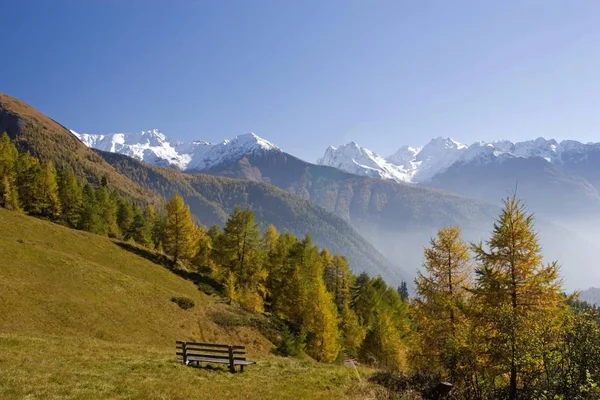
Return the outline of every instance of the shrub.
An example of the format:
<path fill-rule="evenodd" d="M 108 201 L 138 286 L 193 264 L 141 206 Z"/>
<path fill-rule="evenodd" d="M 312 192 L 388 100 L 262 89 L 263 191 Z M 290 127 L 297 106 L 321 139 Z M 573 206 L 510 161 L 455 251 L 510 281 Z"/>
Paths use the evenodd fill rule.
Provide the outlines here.
<path fill-rule="evenodd" d="M 175 296 L 171 298 L 171 301 L 177 304 L 180 308 L 185 310 L 193 308 L 195 304 L 193 300 L 185 297 L 179 297 Z"/>

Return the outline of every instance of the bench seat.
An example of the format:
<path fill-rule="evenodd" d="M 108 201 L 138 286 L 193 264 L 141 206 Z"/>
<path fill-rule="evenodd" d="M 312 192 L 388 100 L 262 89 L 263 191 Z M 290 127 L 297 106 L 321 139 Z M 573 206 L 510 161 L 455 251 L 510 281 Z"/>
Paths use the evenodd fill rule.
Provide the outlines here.
<path fill-rule="evenodd" d="M 246 359 L 246 354 L 245 347 L 240 345 L 236 345 L 209 343 L 205 343 L 182 341 L 176 341 L 176 356 L 177 360 L 187 365 L 194 363 L 198 366 L 203 363 L 228 364 L 230 372 L 235 372 L 235 366 L 239 366 L 242 373 L 245 365 L 257 364 L 253 361 Z"/>
<path fill-rule="evenodd" d="M 187 359 L 189 361 L 194 361 L 212 363 L 228 364 L 230 363 L 228 359 L 213 358 L 205 357 L 192 356 L 188 356 Z M 254 361 L 242 360 L 234 360 L 234 365 L 251 365 L 256 363 Z"/>

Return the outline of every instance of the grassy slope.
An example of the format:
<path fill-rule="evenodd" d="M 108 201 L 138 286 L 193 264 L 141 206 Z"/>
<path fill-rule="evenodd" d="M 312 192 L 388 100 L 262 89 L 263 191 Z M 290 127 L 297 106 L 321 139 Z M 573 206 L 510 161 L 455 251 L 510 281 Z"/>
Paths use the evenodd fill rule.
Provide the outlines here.
<path fill-rule="evenodd" d="M 216 317 L 240 312 L 198 291 L 192 283 L 149 261 L 123 249 L 107 239 L 0 209 L 0 352 L 0 398 L 71 398 L 75 399 L 110 398 L 171 399 L 204 398 L 244 398 L 251 399 L 274 398 L 370 398 L 373 388 L 359 382 L 352 368 L 279 358 L 269 355 L 271 343 L 255 329 L 245 326 L 225 328 L 215 322 Z M 232 375 L 221 369 L 196 369 L 183 366 L 174 361 L 174 340 L 180 338 L 247 344 L 250 355 L 259 362 L 245 373 Z M 197 304 L 192 310 L 184 311 L 169 300 L 174 294 L 193 298 Z"/>

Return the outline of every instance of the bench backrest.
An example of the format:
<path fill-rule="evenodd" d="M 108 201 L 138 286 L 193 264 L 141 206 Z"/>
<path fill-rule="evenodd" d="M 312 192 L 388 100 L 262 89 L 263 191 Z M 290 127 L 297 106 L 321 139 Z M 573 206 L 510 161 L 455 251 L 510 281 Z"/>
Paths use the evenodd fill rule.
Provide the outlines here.
<path fill-rule="evenodd" d="M 176 351 L 177 359 L 185 363 L 189 357 L 203 357 L 217 359 L 227 360 L 231 362 L 234 360 L 246 360 L 246 355 L 245 346 L 237 345 L 220 344 L 196 342 L 180 341 L 176 341 Z"/>

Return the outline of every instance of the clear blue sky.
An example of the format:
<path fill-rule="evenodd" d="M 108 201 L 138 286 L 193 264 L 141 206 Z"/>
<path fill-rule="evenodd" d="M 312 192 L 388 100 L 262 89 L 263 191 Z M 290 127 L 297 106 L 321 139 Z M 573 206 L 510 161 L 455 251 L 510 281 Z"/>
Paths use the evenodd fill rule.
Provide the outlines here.
<path fill-rule="evenodd" d="M 323 0 L 160 1 L 146 0 L 0 0 L 3 39 L 1 44 L 0 91 L 19 97 L 76 131 L 93 133 L 126 132 L 157 128 L 175 139 L 219 141 L 251 130 L 291 152 L 311 161 L 322 155 L 326 147 L 353 140 L 386 156 L 403 144 L 422 145 L 434 136 L 449 136 L 463 142 L 498 139 L 523 140 L 540 136 L 600 142 L 600 0 L 443 1 Z"/>

